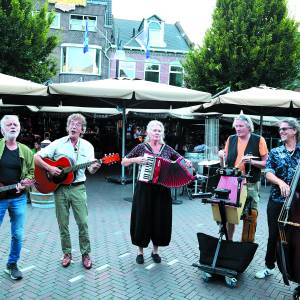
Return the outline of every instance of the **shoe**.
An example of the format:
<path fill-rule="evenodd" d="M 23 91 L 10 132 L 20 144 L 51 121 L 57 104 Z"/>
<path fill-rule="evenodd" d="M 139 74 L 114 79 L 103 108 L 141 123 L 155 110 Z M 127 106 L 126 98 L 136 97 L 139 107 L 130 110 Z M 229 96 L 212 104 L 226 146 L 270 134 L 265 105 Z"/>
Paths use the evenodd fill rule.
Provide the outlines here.
<path fill-rule="evenodd" d="M 65 253 L 63 259 L 62 258 L 62 263 L 61 263 L 64 268 L 68 267 L 71 263 L 72 261 L 72 255 L 69 253 Z"/>
<path fill-rule="evenodd" d="M 256 278 L 261 279 L 262 279 L 268 276 L 273 275 L 275 270 L 273 269 L 266 268 L 262 270 L 257 272 L 255 275 Z"/>
<path fill-rule="evenodd" d="M 300 286 L 299 286 L 296 288 L 295 289 L 293 293 L 293 300 L 299 300 L 300 298 Z"/>
<path fill-rule="evenodd" d="M 21 280 L 23 277 L 22 272 L 18 269 L 17 264 L 18 263 L 8 263 L 5 272 L 10 275 L 11 279 L 16 280 Z"/>
<path fill-rule="evenodd" d="M 84 267 L 84 268 L 89 269 L 93 268 L 92 267 L 92 262 L 90 257 L 89 254 L 83 254 L 82 257 L 82 263 Z"/>
<path fill-rule="evenodd" d="M 140 255 L 137 255 L 136 259 L 136 263 L 139 264 L 144 264 L 144 258 L 143 254 L 138 254 Z"/>
<path fill-rule="evenodd" d="M 159 254 L 154 254 L 152 251 L 151 256 L 152 258 L 155 263 L 161 263 L 161 256 L 160 258 Z"/>

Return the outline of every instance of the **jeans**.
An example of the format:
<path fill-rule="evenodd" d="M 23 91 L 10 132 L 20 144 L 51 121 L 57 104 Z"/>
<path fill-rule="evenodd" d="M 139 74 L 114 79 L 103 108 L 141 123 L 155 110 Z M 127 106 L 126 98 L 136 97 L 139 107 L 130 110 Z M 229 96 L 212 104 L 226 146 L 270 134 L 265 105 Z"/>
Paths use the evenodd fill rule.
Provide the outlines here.
<path fill-rule="evenodd" d="M 7 209 L 10 217 L 11 227 L 11 244 L 9 256 L 8 263 L 17 263 L 20 257 L 21 248 L 22 248 L 24 230 L 25 216 L 27 200 L 26 194 L 25 193 L 20 196 L 15 198 L 9 199 L 0 199 L 0 227 L 2 223 Z"/>
<path fill-rule="evenodd" d="M 265 258 L 265 263 L 267 268 L 271 269 L 275 268 L 276 256 L 276 246 L 278 241 L 279 233 L 278 225 L 278 221 L 277 221 L 283 205 L 283 203 L 279 203 L 275 202 L 270 199 L 269 200 L 267 208 L 267 214 L 268 224 L 269 234 L 267 246 L 267 250 Z"/>

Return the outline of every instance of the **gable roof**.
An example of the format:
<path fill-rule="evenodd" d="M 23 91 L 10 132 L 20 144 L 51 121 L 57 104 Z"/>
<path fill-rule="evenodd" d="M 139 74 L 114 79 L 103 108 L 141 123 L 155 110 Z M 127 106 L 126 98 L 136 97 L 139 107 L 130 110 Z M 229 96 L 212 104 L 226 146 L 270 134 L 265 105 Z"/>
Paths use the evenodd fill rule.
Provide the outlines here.
<path fill-rule="evenodd" d="M 137 48 L 142 49 L 140 45 L 135 38 L 141 28 L 143 28 L 142 24 L 145 19 L 141 21 L 122 19 L 114 19 L 115 36 L 121 43 L 123 48 Z M 182 28 L 178 23 L 174 24 L 170 24 L 164 23 L 164 40 L 166 44 L 166 47 L 152 47 L 156 49 L 166 51 L 170 50 L 171 52 L 178 51 L 189 51 L 191 46 L 190 42 L 186 35 L 183 31 Z M 160 18 L 154 15 L 147 19 L 150 19 L 154 17 L 160 20 Z"/>

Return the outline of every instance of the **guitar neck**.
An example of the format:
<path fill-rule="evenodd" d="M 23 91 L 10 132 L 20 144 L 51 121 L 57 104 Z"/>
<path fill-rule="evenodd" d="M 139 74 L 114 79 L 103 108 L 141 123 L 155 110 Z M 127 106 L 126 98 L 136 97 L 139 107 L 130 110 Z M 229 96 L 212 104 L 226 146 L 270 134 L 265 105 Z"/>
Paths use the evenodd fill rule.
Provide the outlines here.
<path fill-rule="evenodd" d="M 80 169 L 85 168 L 91 165 L 96 162 L 100 163 L 101 165 L 102 160 L 100 159 L 98 160 L 96 160 L 80 164 L 66 168 L 63 169 L 64 173 L 68 173 L 76 171 Z"/>
<path fill-rule="evenodd" d="M 10 190 L 15 189 L 17 184 L 11 184 L 13 185 L 1 186 L 0 188 L 0 192 L 4 192 Z"/>

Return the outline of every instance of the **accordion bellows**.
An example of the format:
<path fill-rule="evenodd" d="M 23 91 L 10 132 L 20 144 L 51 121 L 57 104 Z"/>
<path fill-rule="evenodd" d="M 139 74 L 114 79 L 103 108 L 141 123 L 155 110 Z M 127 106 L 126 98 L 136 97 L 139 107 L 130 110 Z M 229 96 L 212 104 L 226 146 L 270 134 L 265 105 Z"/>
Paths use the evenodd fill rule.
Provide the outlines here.
<path fill-rule="evenodd" d="M 188 184 L 196 179 L 196 176 L 193 176 L 190 171 L 186 168 L 182 162 L 181 163 L 182 158 L 178 158 L 175 162 L 164 158 L 159 157 L 155 157 L 147 154 L 148 164 L 141 166 L 138 178 L 139 181 L 148 182 L 154 184 L 158 184 L 170 188 L 175 188 L 183 186 Z"/>

